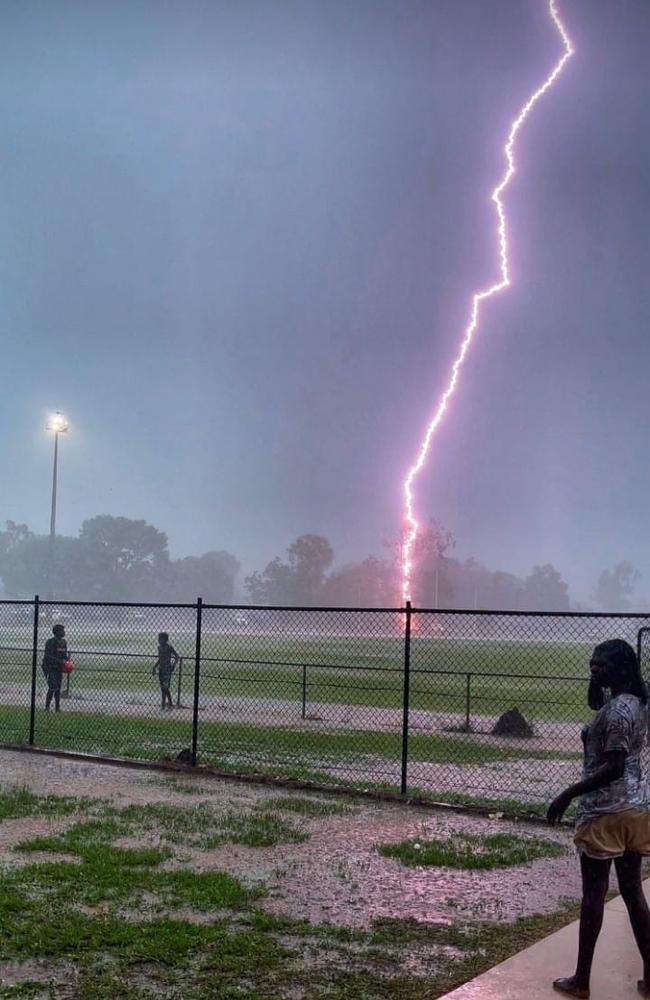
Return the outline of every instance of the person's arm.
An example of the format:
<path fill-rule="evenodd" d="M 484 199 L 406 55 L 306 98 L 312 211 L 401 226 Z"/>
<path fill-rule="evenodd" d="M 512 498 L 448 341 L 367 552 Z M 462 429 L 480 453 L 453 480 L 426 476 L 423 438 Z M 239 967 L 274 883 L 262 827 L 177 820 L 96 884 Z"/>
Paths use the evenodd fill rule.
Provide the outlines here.
<path fill-rule="evenodd" d="M 156 672 L 159 667 L 160 662 L 160 658 L 159 656 L 155 663 L 152 670 L 152 677 Z"/>
<path fill-rule="evenodd" d="M 171 664 L 173 670 L 179 661 L 179 656 L 173 646 L 170 646 L 171 658 Z"/>
<path fill-rule="evenodd" d="M 46 640 L 44 649 L 43 664 L 44 669 L 48 669 L 52 666 L 54 658 L 52 654 L 52 649 L 53 641 L 50 637 L 50 639 Z"/>
<path fill-rule="evenodd" d="M 605 787 L 623 776 L 627 751 L 623 749 L 613 749 L 606 753 L 605 763 L 588 777 L 568 787 L 552 801 L 547 812 L 547 820 L 549 824 L 554 825 L 559 822 L 572 800 L 585 794 Z"/>

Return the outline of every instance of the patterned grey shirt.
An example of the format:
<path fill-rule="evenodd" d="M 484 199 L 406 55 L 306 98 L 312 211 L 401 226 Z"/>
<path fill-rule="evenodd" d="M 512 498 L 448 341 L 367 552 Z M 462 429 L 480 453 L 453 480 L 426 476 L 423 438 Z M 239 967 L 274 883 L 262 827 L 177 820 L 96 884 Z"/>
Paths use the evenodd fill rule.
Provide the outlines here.
<path fill-rule="evenodd" d="M 621 778 L 600 789 L 584 794 L 579 800 L 576 812 L 576 823 L 582 823 L 606 814 L 616 813 L 632 808 L 650 808 L 646 780 L 641 768 L 641 754 L 648 728 L 648 707 L 635 695 L 624 693 L 607 702 L 597 713 L 591 722 L 583 727 L 582 734 L 584 753 L 583 778 L 589 777 L 606 762 L 606 754 L 617 750 L 626 752 L 624 773 Z"/>

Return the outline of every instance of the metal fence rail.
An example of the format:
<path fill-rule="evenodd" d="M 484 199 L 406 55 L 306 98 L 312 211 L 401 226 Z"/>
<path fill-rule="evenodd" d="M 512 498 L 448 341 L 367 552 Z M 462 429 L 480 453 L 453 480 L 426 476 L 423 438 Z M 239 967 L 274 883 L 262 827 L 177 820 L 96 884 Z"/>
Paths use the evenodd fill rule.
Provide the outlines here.
<path fill-rule="evenodd" d="M 250 772 L 364 789 L 386 789 L 459 803 L 510 803 L 513 808 L 540 809 L 559 788 L 576 779 L 580 766 L 580 726 L 590 714 L 586 702 L 589 654 L 596 643 L 618 635 L 635 645 L 645 674 L 650 664 L 650 617 L 645 615 L 448 611 L 405 608 L 393 609 L 307 608 L 152 604 L 39 601 L 0 601 L 0 742 L 146 760 L 182 758 L 238 773 Z M 75 670 L 62 678 L 60 711 L 44 709 L 48 681 L 41 667 L 44 647 L 55 623 L 63 624 Z M 153 674 L 159 632 L 166 632 L 179 658 L 168 680 L 172 705 L 164 708 L 160 677 Z"/>

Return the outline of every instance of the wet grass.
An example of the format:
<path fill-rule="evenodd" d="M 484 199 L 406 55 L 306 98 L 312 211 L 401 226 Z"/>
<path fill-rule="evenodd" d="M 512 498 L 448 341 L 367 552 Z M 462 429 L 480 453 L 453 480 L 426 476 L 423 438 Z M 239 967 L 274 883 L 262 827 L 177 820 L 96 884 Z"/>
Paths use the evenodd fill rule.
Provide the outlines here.
<path fill-rule="evenodd" d="M 256 809 L 263 811 L 273 811 L 278 810 L 310 817 L 340 815 L 350 812 L 352 804 L 345 804 L 338 801 L 296 796 L 273 796 L 256 805 Z"/>
<path fill-rule="evenodd" d="M 568 852 L 565 846 L 548 838 L 526 836 L 504 833 L 481 835 L 458 832 L 444 839 L 411 838 L 395 844 L 383 844 L 378 847 L 379 853 L 385 857 L 396 859 L 408 867 L 445 867 L 469 870 L 484 870 L 516 866 L 546 857 L 562 857 Z"/>
<path fill-rule="evenodd" d="M 199 761 L 220 770 L 238 774 L 265 775 L 351 788 L 399 791 L 401 734 L 378 730 L 344 730 L 324 731 L 225 723 L 201 723 L 199 731 Z M 59 716 L 37 713 L 36 744 L 78 752 L 148 760 L 171 760 L 192 741 L 190 721 L 173 717 L 111 716 L 78 711 L 68 702 Z M 576 762 L 576 773 L 581 754 L 530 749 L 525 745 L 503 746 L 484 738 L 418 732 L 411 734 L 409 744 L 410 794 L 434 801 L 492 807 L 516 814 L 541 813 L 547 806 L 529 801 L 530 792 L 523 790 L 519 801 L 515 792 L 510 799 L 489 799 L 478 786 L 476 795 L 423 786 L 418 776 L 418 765 L 452 764 L 463 768 L 521 760 L 529 761 L 528 775 L 531 791 L 538 782 L 547 788 L 546 763 L 553 761 Z M 22 710 L 0 705 L 0 735 L 18 741 L 25 738 L 17 732 Z M 472 784 L 491 783 L 491 774 L 472 774 Z M 200 794 L 190 781 L 179 783 L 179 790 L 191 794 Z M 65 809 L 64 800 L 51 808 Z"/>
<path fill-rule="evenodd" d="M 506 816 L 513 815 L 537 817 L 541 820 L 545 819 L 550 801 L 538 802 L 522 799 L 499 797 L 492 798 L 482 795 L 473 795 L 465 793 L 444 791 L 438 792 L 415 787 L 409 790 L 412 797 L 418 797 L 443 804 L 455 805 L 483 811 L 488 809 L 490 813 L 501 813 Z M 571 820 L 575 814 L 575 804 L 572 804 L 565 813 L 565 820 Z"/>
<path fill-rule="evenodd" d="M 270 774 L 281 779 L 285 778 L 326 786 L 330 789 L 349 789 L 354 802 L 354 792 L 364 791 L 377 794 L 377 798 L 365 799 L 365 803 L 380 801 L 382 793 L 387 793 L 398 802 L 404 801 L 414 803 L 420 802 L 434 806 L 438 804 L 457 806 L 468 811 L 526 818 L 544 820 L 550 800 L 548 794 L 543 801 L 530 800 L 523 792 L 521 798 L 497 796 L 492 798 L 479 793 L 473 794 L 426 788 L 409 784 L 407 795 L 402 799 L 398 794 L 400 789 L 398 782 L 369 780 L 364 775 L 358 780 L 337 775 L 335 770 L 329 771 L 309 767 L 276 765 L 261 774 Z M 257 775 L 261 773 L 259 767 L 240 765 L 235 772 L 244 775 Z M 575 806 L 571 805 L 565 814 L 565 821 L 571 820 L 575 814 Z"/>
<path fill-rule="evenodd" d="M 345 801 L 331 797 L 325 799 L 312 796 L 308 797 L 296 794 L 284 796 L 271 794 L 268 798 L 256 803 L 254 808 L 263 811 L 276 811 L 292 813 L 309 817 L 318 816 L 344 815 L 361 802 L 352 799 Z M 165 788 L 169 791 L 195 797 L 209 795 L 211 790 L 201 779 L 187 780 L 173 776 L 152 778 L 150 783 Z"/>
<path fill-rule="evenodd" d="M 401 759 L 402 741 L 400 732 L 371 729 L 334 730 L 328 731 L 280 726 L 201 722 L 199 732 L 200 759 L 221 767 L 256 759 L 263 771 L 267 759 L 305 766 L 328 762 L 355 764 L 372 757 L 379 763 L 398 764 Z M 37 712 L 36 745 L 93 753 L 101 753 L 143 759 L 155 759 L 167 756 L 173 757 L 191 742 L 191 726 L 188 718 L 109 715 L 79 711 L 74 703 L 66 702 L 61 714 Z M 429 733 L 412 733 L 409 740 L 410 762 L 432 763 L 479 764 L 520 759 L 533 760 L 579 760 L 581 753 L 527 748 L 526 744 L 504 747 L 485 739 Z M 0 706 L 0 736 L 14 733 L 19 741 L 17 722 L 22 716 L 22 709 Z"/>
<path fill-rule="evenodd" d="M 26 786 L 12 785 L 8 786 L 0 786 L 0 820 L 47 816 L 52 817 L 69 815 L 73 813 L 83 813 L 102 804 L 100 800 L 85 798 L 76 798 L 71 796 L 39 795 L 33 792 Z"/>
<path fill-rule="evenodd" d="M 159 802 L 140 805 L 133 804 L 122 808 L 106 806 L 98 818 L 77 823 L 60 835 L 36 838 L 20 843 L 17 849 L 26 852 L 46 851 L 78 856 L 86 860 L 115 853 L 116 863 L 133 864 L 155 864 L 170 855 L 169 845 L 187 848 L 208 850 L 224 844 L 240 844 L 252 847 L 270 847 L 282 843 L 301 843 L 308 839 L 308 834 L 269 810 L 256 810 L 249 812 L 221 811 L 205 803 L 184 807 Z M 163 848 L 125 848 L 112 846 L 111 841 L 117 838 L 132 838 L 153 835 Z"/>
<path fill-rule="evenodd" d="M 203 849 L 209 849 L 228 843 L 237 843 L 252 847 L 268 847 L 283 843 L 299 843 L 308 839 L 308 835 L 280 817 L 268 812 L 221 812 L 208 804 L 200 803 L 189 809 L 161 803 L 144 805 L 132 805 L 119 812 L 120 819 L 131 830 L 155 831 L 169 843 Z"/>
<path fill-rule="evenodd" d="M 261 911 L 240 895 L 234 902 L 227 893 L 213 894 L 209 902 L 222 913 L 230 907 L 231 916 L 199 924 L 170 916 L 128 920 L 111 909 L 99 916 L 77 911 L 74 896 L 62 904 L 61 898 L 37 894 L 50 873 L 36 870 L 29 879 L 30 894 L 21 893 L 20 882 L 0 886 L 0 960 L 24 961 L 35 958 L 46 963 L 53 979 L 45 995 L 53 1000 L 111 1000 L 158 997 L 197 1000 L 203 998 L 265 1000 L 298 995 L 310 1000 L 420 1000 L 423 996 L 434 998 L 556 928 L 574 914 L 564 910 L 546 916 L 521 919 L 514 923 L 468 922 L 454 925 L 420 924 L 414 921 L 382 920 L 363 931 L 291 920 Z M 405 957 L 412 953 L 427 956 L 427 977 L 406 972 Z M 13 995 L 39 996 L 34 978 Z M 189 894 L 197 907 L 194 884 L 189 893 L 177 893 L 170 905 L 182 905 Z M 120 894 L 106 890 L 100 895 L 113 907 Z M 57 986 L 54 973 L 65 970 L 65 983 Z M 105 872 L 94 872 L 95 877 L 105 881 Z M 92 899 L 100 894 L 85 893 Z"/>
<path fill-rule="evenodd" d="M 435 997 L 568 920 L 567 910 L 510 924 L 472 921 L 428 925 L 409 920 L 375 920 L 368 930 L 330 924 L 316 924 L 260 909 L 259 901 L 268 891 L 264 884 L 246 885 L 226 871 L 196 872 L 182 859 L 187 844 L 205 844 L 212 836 L 250 837 L 262 852 L 267 842 L 278 843 L 273 832 L 269 842 L 266 823 L 285 810 L 298 821 L 339 813 L 342 803 L 308 796 L 272 796 L 240 818 L 241 830 L 232 812 L 220 813 L 206 802 L 177 807 L 165 803 L 121 808 L 94 803 L 95 812 L 58 835 L 26 841 L 16 847 L 26 857 L 42 849 L 63 855 L 60 860 L 11 866 L 0 872 L 0 962 L 43 962 L 48 981 L 39 982 L 33 964 L 24 967 L 29 978 L 15 987 L 0 984 L 0 999 L 10 996 L 70 1000 L 263 1000 L 299 996 L 306 1000 L 414 1000 Z M 123 847 L 120 838 L 147 835 L 158 846 Z M 409 972 L 413 956 L 426 957 L 426 975 Z M 167 865 L 173 854 L 175 867 Z"/>
<path fill-rule="evenodd" d="M 10 998 L 22 998 L 22 1000 L 36 1000 L 36 998 L 43 998 L 47 995 L 44 991 L 44 984 L 40 982 L 31 980 L 25 980 L 18 983 L 0 985 L 0 1000 L 10 1000 Z"/>
<path fill-rule="evenodd" d="M 219 697 L 278 698 L 299 703 L 302 695 L 303 664 L 307 669 L 307 702 L 400 708 L 402 692 L 403 637 L 394 635 L 262 635 L 222 632 L 218 637 L 206 632 L 203 638 L 203 695 Z M 413 635 L 411 650 L 411 707 L 463 715 L 468 673 L 471 677 L 471 709 L 474 714 L 499 715 L 506 708 L 518 705 L 526 715 L 542 719 L 579 720 L 584 714 L 587 666 L 592 645 L 588 642 L 505 641 L 497 637 L 451 638 Z M 84 688 L 112 692 L 149 692 L 155 703 L 158 691 L 150 675 L 156 654 L 155 635 L 127 629 L 85 631 L 71 622 L 67 630 L 76 667 L 71 683 L 73 691 Z M 26 631 L 3 630 L 0 664 L 5 681 L 29 685 L 31 674 L 31 649 Z M 193 674 L 193 641 L 186 635 L 173 641 L 185 661 L 180 684 L 182 701 L 191 705 Z M 173 676 L 173 691 L 177 690 L 178 675 Z M 367 684 L 368 672 L 371 668 L 373 683 Z"/>
<path fill-rule="evenodd" d="M 158 910 L 167 908 L 188 907 L 205 912 L 228 908 L 242 908 L 265 894 L 264 886 L 248 889 L 227 872 L 215 871 L 198 873 L 188 869 L 160 869 L 161 856 L 133 856 L 129 851 L 110 845 L 105 852 L 90 851 L 78 862 L 59 861 L 25 865 L 4 877 L 5 888 L 15 898 L 29 901 L 28 911 L 33 911 L 32 903 L 41 901 L 46 909 L 51 908 L 54 921 L 57 907 L 66 912 L 72 907 L 100 907 L 104 913 L 115 907 L 128 905 L 130 909 Z M 57 940 L 68 941 L 68 930 L 59 928 L 56 932 Z M 47 933 L 44 928 L 35 927 L 34 934 Z M 75 911 L 75 920 L 84 915 Z"/>

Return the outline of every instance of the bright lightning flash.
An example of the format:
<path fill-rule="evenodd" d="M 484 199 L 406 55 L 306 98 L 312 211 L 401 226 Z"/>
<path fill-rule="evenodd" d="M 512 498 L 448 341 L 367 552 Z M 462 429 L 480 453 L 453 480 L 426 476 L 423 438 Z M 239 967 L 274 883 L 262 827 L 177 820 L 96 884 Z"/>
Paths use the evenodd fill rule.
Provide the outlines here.
<path fill-rule="evenodd" d="M 507 288 L 510 284 L 506 217 L 502 196 L 516 171 L 514 152 L 517 134 L 535 104 L 552 86 L 574 51 L 571 41 L 558 13 L 556 0 L 548 0 L 550 15 L 562 39 L 564 52 L 546 79 L 525 103 L 512 123 L 504 149 L 507 167 L 502 178 L 490 197 L 495 204 L 498 220 L 497 230 L 500 261 L 500 280 L 488 287 L 473 294 L 470 322 L 465 330 L 458 354 L 452 366 L 449 380 L 423 438 L 416 460 L 410 469 L 403 485 L 404 503 L 405 539 L 402 550 L 402 600 L 411 600 L 411 584 L 413 565 L 413 550 L 419 528 L 414 506 L 413 483 L 425 463 L 433 437 L 447 409 L 449 400 L 456 388 L 460 370 L 479 324 L 481 303 Z"/>

